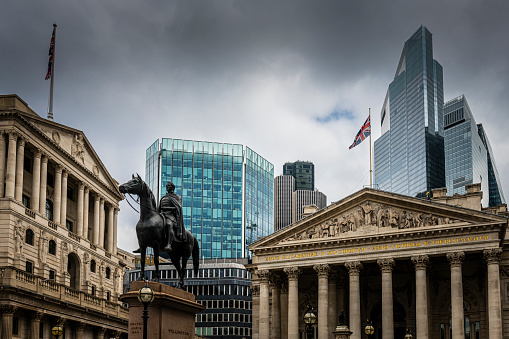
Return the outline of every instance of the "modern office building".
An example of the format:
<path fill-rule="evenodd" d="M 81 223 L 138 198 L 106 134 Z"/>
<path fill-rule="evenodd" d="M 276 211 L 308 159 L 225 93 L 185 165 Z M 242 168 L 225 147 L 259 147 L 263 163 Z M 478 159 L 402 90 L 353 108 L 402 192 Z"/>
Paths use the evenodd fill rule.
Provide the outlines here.
<path fill-rule="evenodd" d="M 64 326 L 64 338 L 127 338 L 128 326 L 128 309 L 119 303 L 118 297 L 122 292 L 122 278 L 124 269 L 129 263 L 128 256 L 117 250 L 117 216 L 122 196 L 118 190 L 118 183 L 112 178 L 82 131 L 41 117 L 16 95 L 0 95 L 0 235 L 2 242 L 0 249 L 0 308 L 2 312 L 1 338 L 25 338 L 36 339 L 52 337 L 51 328 L 58 324 Z"/>
<path fill-rule="evenodd" d="M 285 163 L 283 169 L 283 175 L 292 175 L 295 179 L 295 190 L 314 190 L 314 165 L 312 162 L 304 161 L 297 161 L 292 163 L 290 162 Z"/>
<path fill-rule="evenodd" d="M 488 183 L 489 187 L 488 192 L 485 192 L 485 194 L 489 192 L 489 206 L 494 207 L 506 203 L 503 192 L 500 180 L 496 166 L 493 152 L 482 124 L 478 124 L 477 127 L 478 133 L 487 151 L 488 169 Z"/>
<path fill-rule="evenodd" d="M 327 206 L 327 200 L 326 195 L 321 192 L 317 190 L 312 191 L 304 190 L 297 190 L 292 193 L 292 223 L 295 223 L 303 218 L 304 210 L 304 206 L 314 205 L 320 210 Z"/>
<path fill-rule="evenodd" d="M 290 175 L 280 175 L 275 177 L 274 182 L 274 224 L 275 232 L 291 224 L 292 222 L 292 195 L 295 190 L 295 178 Z"/>
<path fill-rule="evenodd" d="M 168 181 L 172 181 L 176 187 L 175 192 L 182 197 L 184 223 L 187 229 L 193 233 L 199 241 L 202 258 L 208 259 L 217 258 L 243 258 L 248 255 L 246 245 L 273 232 L 273 195 L 274 169 L 272 164 L 249 148 L 238 144 L 233 144 L 163 138 L 160 143 L 158 139 L 146 150 L 146 181 L 156 197 L 161 197 L 166 193 L 165 186 Z"/>
<path fill-rule="evenodd" d="M 252 312 L 251 275 L 246 269 L 247 260 L 243 259 L 232 262 L 223 259 L 221 260 L 200 260 L 200 267 L 197 277 L 191 269 L 187 270 L 185 289 L 196 296 L 196 301 L 207 308 L 196 315 L 196 322 L 195 333 L 204 337 L 218 339 L 224 338 L 245 339 L 252 338 Z M 160 282 L 175 287 L 178 283 L 178 275 L 176 269 L 169 263 L 162 263 L 161 268 L 161 278 Z M 128 291 L 131 282 L 140 278 L 140 269 L 127 271 L 124 289 Z M 154 266 L 146 268 L 150 278 L 154 270 Z"/>
<path fill-rule="evenodd" d="M 381 113 L 381 137 L 374 142 L 374 163 L 375 185 L 382 190 L 413 196 L 423 196 L 433 188 L 445 187 L 445 164 L 443 130 L 443 68 L 433 57 L 432 34 L 425 26 L 421 26 L 405 43 L 394 79 L 389 86 Z"/>
<path fill-rule="evenodd" d="M 489 197 L 488 152 L 478 132 L 478 128 L 467 101 L 463 94 L 458 97 L 447 102 L 444 106 L 444 138 L 446 167 L 446 184 L 448 195 L 461 194 L 466 194 L 465 185 L 476 183 L 481 183 L 481 191 L 485 193 L 482 198 L 482 204 L 485 208 L 489 206 Z"/>

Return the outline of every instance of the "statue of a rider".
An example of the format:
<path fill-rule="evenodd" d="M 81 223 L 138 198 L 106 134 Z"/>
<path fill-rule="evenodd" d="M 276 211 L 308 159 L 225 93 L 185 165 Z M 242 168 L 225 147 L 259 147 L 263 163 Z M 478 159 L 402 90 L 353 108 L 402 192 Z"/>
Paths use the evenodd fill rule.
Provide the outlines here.
<path fill-rule="evenodd" d="M 167 252 L 172 251 L 172 241 L 184 242 L 187 241 L 182 212 L 182 200 L 180 196 L 174 192 L 175 186 L 170 180 L 166 185 L 167 193 L 162 197 L 158 206 L 158 211 L 164 219 L 165 234 L 167 239 L 167 242 L 162 250 Z M 169 235 L 171 231 L 171 227 L 174 227 L 174 239 L 170 239 Z M 133 253 L 140 253 L 140 249 L 136 249 Z"/>

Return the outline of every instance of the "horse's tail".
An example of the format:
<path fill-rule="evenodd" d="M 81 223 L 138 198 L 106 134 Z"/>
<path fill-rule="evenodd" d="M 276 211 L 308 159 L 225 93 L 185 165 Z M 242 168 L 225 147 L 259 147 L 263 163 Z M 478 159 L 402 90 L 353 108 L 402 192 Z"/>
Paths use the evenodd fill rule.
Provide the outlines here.
<path fill-rule="evenodd" d="M 198 276 L 199 262 L 200 251 L 199 250 L 199 244 L 196 237 L 193 236 L 194 240 L 193 251 L 192 249 L 193 264 L 194 272 L 195 276 Z"/>

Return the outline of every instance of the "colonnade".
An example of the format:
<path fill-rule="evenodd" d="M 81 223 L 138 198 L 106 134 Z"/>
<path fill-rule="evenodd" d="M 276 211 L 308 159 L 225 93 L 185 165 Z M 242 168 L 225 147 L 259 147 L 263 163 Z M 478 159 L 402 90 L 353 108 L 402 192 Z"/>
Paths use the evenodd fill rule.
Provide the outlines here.
<path fill-rule="evenodd" d="M 92 186 L 74 176 L 72 180 L 77 182 L 76 226 L 73 231 L 80 237 L 90 240 L 93 245 L 103 247 L 110 253 L 116 253 L 116 240 L 117 218 L 119 209 L 98 192 L 92 192 Z M 52 200 L 53 205 L 52 218 L 52 223 L 65 227 L 68 215 L 67 196 L 69 177 L 72 172 L 54 160 L 46 153 L 32 145 L 33 157 L 31 192 L 29 209 L 43 216 L 52 217 L 46 214 L 46 206 L 48 187 L 47 177 L 49 161 L 54 162 L 54 178 Z M 14 131 L 0 132 L 0 198 L 11 198 L 22 203 L 23 196 L 24 164 L 25 150 L 27 146 L 27 138 Z M 92 194 L 94 202 L 91 234 L 89 234 L 89 202 Z M 106 221 L 108 226 L 105 235 Z"/>
<path fill-rule="evenodd" d="M 259 281 L 259 294 L 253 294 L 253 305 L 260 305 L 257 308 L 253 307 L 253 332 L 261 338 L 286 339 L 299 339 L 299 324 L 304 320 L 299 318 L 299 276 L 302 272 L 302 268 L 291 266 L 279 270 L 256 270 Z M 334 338 L 331 329 L 337 325 L 337 314 L 336 295 L 342 286 L 337 281 L 337 274 L 331 265 L 327 264 L 313 265 L 318 277 L 318 339 Z M 488 276 L 487 285 L 487 308 L 490 339 L 502 339 L 502 329 L 499 262 L 502 251 L 499 247 L 483 251 L 487 267 Z M 417 338 L 430 338 L 429 318 L 430 308 L 428 304 L 427 269 L 429 262 L 429 255 L 418 255 L 410 257 L 415 269 L 415 304 L 416 310 L 415 329 Z M 449 262 L 451 274 L 451 303 L 452 339 L 464 339 L 464 328 L 462 263 L 465 255 L 462 250 L 445 254 Z M 376 261 L 381 270 L 382 282 L 381 296 L 382 304 L 382 339 L 394 339 L 392 271 L 397 262 L 392 258 L 383 258 Z M 360 273 L 364 264 L 358 260 L 344 263 L 348 271 L 349 285 L 349 328 L 352 332 L 351 339 L 360 339 L 362 334 L 360 287 Z M 269 282 L 272 282 L 272 318 L 269 320 Z M 268 326 L 272 320 L 272 331 Z M 283 333 L 282 328 L 287 328 L 287 332 Z"/>

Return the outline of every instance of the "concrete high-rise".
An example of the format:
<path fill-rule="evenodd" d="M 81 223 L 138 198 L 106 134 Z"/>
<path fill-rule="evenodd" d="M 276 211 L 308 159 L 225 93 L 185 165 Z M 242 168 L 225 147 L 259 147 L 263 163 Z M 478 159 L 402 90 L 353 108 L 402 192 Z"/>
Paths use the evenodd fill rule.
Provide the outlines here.
<path fill-rule="evenodd" d="M 432 34 L 425 26 L 421 26 L 405 43 L 395 76 L 388 89 L 381 113 L 381 137 L 374 142 L 374 162 L 375 184 L 382 190 L 413 196 L 423 196 L 433 188 L 445 187 L 445 165 L 443 129 L 443 68 L 433 57 Z"/>
<path fill-rule="evenodd" d="M 312 162 L 304 161 L 297 161 L 292 163 L 290 162 L 285 163 L 283 169 L 283 175 L 292 175 L 295 179 L 295 190 L 314 190 L 314 165 Z"/>
<path fill-rule="evenodd" d="M 160 144 L 158 139 L 146 150 L 146 181 L 156 197 L 160 198 L 166 193 L 165 186 L 168 181 L 172 181 L 176 187 L 175 192 L 182 196 L 184 225 L 198 239 L 202 257 L 206 259 L 223 258 L 244 258 L 247 254 L 247 246 L 261 237 L 273 233 L 273 193 L 274 169 L 272 164 L 249 148 L 234 144 L 163 138 Z"/>
<path fill-rule="evenodd" d="M 292 193 L 292 224 L 302 219 L 304 211 L 304 206 L 315 205 L 319 210 L 327 206 L 326 195 L 321 192 L 317 190 L 313 191 L 303 190 L 297 190 Z"/>
<path fill-rule="evenodd" d="M 493 207 L 505 202 L 492 151 L 487 137 L 481 123 L 477 125 L 465 96 L 462 95 L 447 102 L 444 106 L 444 133 L 447 195 L 466 194 L 465 185 L 480 183 L 483 196 L 481 201 L 483 207 Z"/>

